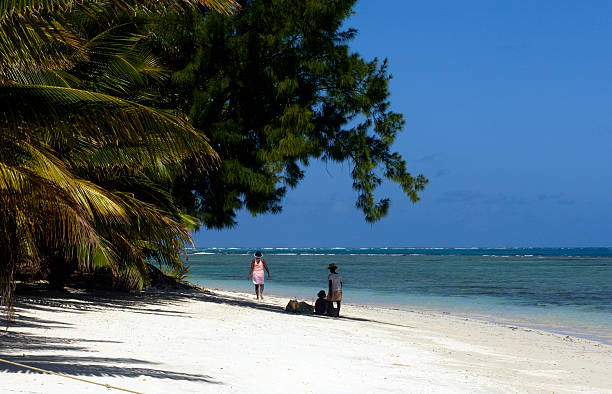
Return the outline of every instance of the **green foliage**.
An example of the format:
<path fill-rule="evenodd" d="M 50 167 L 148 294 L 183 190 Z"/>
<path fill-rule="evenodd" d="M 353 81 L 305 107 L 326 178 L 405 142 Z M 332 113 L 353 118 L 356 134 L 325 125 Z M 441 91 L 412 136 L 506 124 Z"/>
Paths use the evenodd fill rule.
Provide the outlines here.
<path fill-rule="evenodd" d="M 397 183 L 414 203 L 428 181 L 421 175 L 413 178 L 400 154 L 391 151 L 391 145 L 404 124 L 402 116 L 389 110 L 387 61 L 367 61 L 350 51 L 347 43 L 355 34 L 355 30 L 341 30 L 355 0 L 253 0 L 236 3 L 232 0 L 99 0 L 80 2 L 69 0 L 0 0 L 0 165 L 0 293 L 4 304 L 10 305 L 15 274 L 27 272 L 59 281 L 73 269 L 111 271 L 118 286 L 141 287 L 147 283 L 147 261 L 155 261 L 163 271 L 182 278 L 187 270 L 180 253 L 201 220 L 209 227 L 233 226 L 236 212 L 244 207 L 253 214 L 278 213 L 287 188 L 295 187 L 304 176 L 303 169 L 314 159 L 351 163 L 357 206 L 371 223 L 387 215 L 390 202 L 374 193 L 385 179 Z"/>
<path fill-rule="evenodd" d="M 156 92 L 151 86 L 167 76 L 156 58 L 141 44 L 149 31 L 148 19 L 152 13 L 163 14 L 167 9 L 182 10 L 207 5 L 226 12 L 235 7 L 233 0 L 139 1 L 122 0 L 77 2 L 69 0 L 0 1 L 0 135 L 0 300 L 10 308 L 15 275 L 27 273 L 60 284 L 73 269 L 87 270 L 103 268 L 111 271 L 118 286 L 141 287 L 147 282 L 147 260 L 153 260 L 179 274 L 185 268 L 179 252 L 191 241 L 189 232 L 196 225 L 196 219 L 183 214 L 175 205 L 168 191 L 174 177 L 181 175 L 187 159 L 197 173 L 217 165 L 217 156 L 208 143 L 179 112 L 157 109 L 150 106 Z"/>
<path fill-rule="evenodd" d="M 414 177 L 407 171 L 405 162 L 400 154 L 391 151 L 391 145 L 404 124 L 402 115 L 390 111 L 388 82 L 390 78 L 386 61 L 367 61 L 350 51 L 347 42 L 356 35 L 353 29 L 342 30 L 344 21 L 350 15 L 354 0 L 331 1 L 321 0 L 243 0 L 238 14 L 230 17 L 213 13 L 190 13 L 170 16 L 157 21 L 151 44 L 173 71 L 170 81 L 162 90 L 160 105 L 179 108 L 188 114 L 195 128 L 206 134 L 223 161 L 218 169 L 207 173 L 191 173 L 175 180 L 173 193 L 178 203 L 210 227 L 233 226 L 236 210 L 247 208 L 253 215 L 269 212 L 281 212 L 281 200 L 289 187 L 295 187 L 304 175 L 303 170 L 312 159 L 351 163 L 353 186 L 357 193 L 356 205 L 363 213 L 367 222 L 375 222 L 387 214 L 390 204 L 388 198 L 376 199 L 375 192 L 385 179 L 397 183 L 414 203 L 428 181 L 421 175 Z"/>

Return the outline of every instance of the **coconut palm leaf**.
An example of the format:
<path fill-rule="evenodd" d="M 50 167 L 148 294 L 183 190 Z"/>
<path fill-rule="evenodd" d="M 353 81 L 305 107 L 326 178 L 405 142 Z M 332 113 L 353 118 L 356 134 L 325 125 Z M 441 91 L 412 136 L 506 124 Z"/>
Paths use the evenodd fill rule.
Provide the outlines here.
<path fill-rule="evenodd" d="M 5 85 L 11 84 L 34 85 L 38 85 L 55 86 L 77 88 L 83 88 L 85 83 L 73 74 L 64 70 L 56 69 L 50 69 L 48 70 L 35 71 L 27 70 L 22 70 L 17 73 L 10 73 L 10 75 L 0 75 L 0 84 Z"/>
<path fill-rule="evenodd" d="M 10 131 L 48 129 L 59 141 L 67 135 L 83 135 L 102 144 L 110 143 L 143 147 L 149 154 L 162 156 L 170 154 L 180 157 L 195 152 L 202 155 L 203 162 L 216 160 L 217 155 L 203 137 L 197 133 L 186 120 L 152 108 L 104 94 L 70 88 L 36 85 L 10 85 L 0 87 L 0 105 L 3 109 L 3 115 L 0 119 L 0 128 Z M 22 105 L 23 101 L 30 105 Z"/>
<path fill-rule="evenodd" d="M 155 261 L 161 266 L 166 266 L 178 272 L 185 267 L 180 254 L 184 248 L 184 244 L 190 241 L 189 230 L 171 217 L 169 213 L 152 204 L 146 203 L 133 197 L 127 193 L 118 193 L 122 198 L 131 219 L 132 226 L 98 226 L 97 231 L 109 239 L 116 254 L 122 256 L 111 268 L 122 287 L 128 285 L 140 287 L 147 283 L 147 271 L 146 264 L 149 259 Z"/>
<path fill-rule="evenodd" d="M 74 0 L 0 0 L 0 22 L 4 22 L 5 17 L 6 18 L 28 14 L 39 14 L 45 12 L 54 12 L 58 13 L 67 11 L 76 4 L 81 2 Z"/>
<path fill-rule="evenodd" d="M 18 145 L 12 145 L 15 150 L 21 149 L 26 155 L 22 154 L 21 164 L 10 166 L 6 156 L 0 162 L 0 192 L 18 194 L 30 194 L 34 192 L 33 185 L 45 191 L 64 194 L 66 198 L 75 203 L 85 211 L 89 217 L 97 216 L 102 220 L 123 221 L 124 210 L 113 195 L 101 188 L 86 180 L 74 177 L 66 168 L 63 163 L 52 154 L 48 148 L 44 150 L 35 147 L 21 140 Z M 27 160 L 23 158 L 27 155 Z"/>
<path fill-rule="evenodd" d="M 138 44 L 146 34 L 145 24 L 137 23 L 134 15 L 160 14 L 189 7 L 205 6 L 226 13 L 236 9 L 238 2 L 231 0 L 0 0 L 0 195 L 0 294 L 5 305 L 10 306 L 16 268 L 27 267 L 36 270 L 53 260 L 76 261 L 82 270 L 102 266 L 110 268 L 116 278 L 140 287 L 147 282 L 146 260 L 152 259 L 181 273 L 185 268 L 180 255 L 184 244 L 191 242 L 189 230 L 198 225 L 196 219 L 182 215 L 174 206 L 167 189 L 186 161 L 201 168 L 217 165 L 218 157 L 205 138 L 197 133 L 182 116 L 143 105 L 148 97 L 148 84 L 159 82 L 166 75 L 157 60 Z"/>
<path fill-rule="evenodd" d="M 76 70 L 83 69 L 90 73 L 92 85 L 97 92 L 111 94 L 122 98 L 140 102 L 151 99 L 154 91 L 149 86 L 167 78 L 168 74 L 158 58 L 145 49 L 139 44 L 147 37 L 142 34 L 137 34 L 126 25 L 126 31 L 112 34 L 102 34 L 89 41 L 87 45 L 90 50 L 90 59 L 82 64 L 80 68 Z"/>
<path fill-rule="evenodd" d="M 148 85 L 148 80 L 158 81 L 168 76 L 164 68 L 160 66 L 158 58 L 146 53 L 142 54 L 133 52 L 126 52 L 112 55 L 103 63 L 97 62 L 102 65 L 99 70 L 100 77 L 96 81 L 99 91 L 120 96 L 135 101 L 150 100 L 154 94 Z"/>
<path fill-rule="evenodd" d="M 41 257 L 39 246 L 64 247 L 80 245 L 92 249 L 98 248 L 98 235 L 93 226 L 93 220 L 77 202 L 72 200 L 64 189 L 45 179 L 33 175 L 21 180 L 19 189 L 0 189 L 0 224 L 3 228 L 0 232 L 0 290 L 4 302 L 10 309 L 14 285 L 13 278 L 16 267 L 26 267 L 39 264 Z M 6 179 L 6 168 L 4 168 L 0 176 Z"/>
<path fill-rule="evenodd" d="M 29 14 L 39 15 L 51 12 L 56 14 L 68 11 L 75 7 L 101 2 L 94 0 L 5 0 L 0 0 L 0 23 L 4 22 L 4 18 L 20 15 Z M 126 0 L 112 0 L 112 3 L 125 10 L 148 10 L 163 13 L 167 12 L 168 8 L 179 9 L 200 5 L 213 9 L 218 12 L 230 14 L 239 7 L 237 1 L 233 0 L 140 0 L 136 1 Z"/>
<path fill-rule="evenodd" d="M 0 75 L 14 80 L 20 71 L 34 71 L 56 69 L 68 69 L 80 60 L 84 60 L 87 53 L 84 49 L 86 38 L 80 33 L 78 21 L 83 21 L 83 17 L 95 18 L 99 24 L 102 15 L 106 14 L 107 22 L 114 20 L 124 12 L 133 15 L 137 11 L 162 14 L 171 9 L 179 11 L 187 7 L 204 6 L 223 13 L 231 13 L 239 6 L 235 0 L 99 0 L 82 1 L 66 0 L 0 0 Z"/>
<path fill-rule="evenodd" d="M 27 16 L 15 16 L 2 19 L 0 23 L 0 75 L 13 79 L 22 71 L 33 71 L 55 69 L 66 69 L 71 67 L 79 61 L 85 60 L 87 56 L 83 38 L 77 36 L 64 21 L 55 19 L 44 19 Z"/>

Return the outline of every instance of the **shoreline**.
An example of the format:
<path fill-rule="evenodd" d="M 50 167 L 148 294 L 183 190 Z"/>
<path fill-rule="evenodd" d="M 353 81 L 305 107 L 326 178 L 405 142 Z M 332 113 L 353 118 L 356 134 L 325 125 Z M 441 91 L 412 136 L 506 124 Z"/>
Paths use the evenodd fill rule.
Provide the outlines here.
<path fill-rule="evenodd" d="M 508 250 L 501 250 L 503 257 L 479 256 L 450 256 L 443 253 L 430 256 L 408 256 L 392 257 L 384 255 L 358 257 L 342 254 L 330 256 L 277 256 L 272 250 L 267 253 L 272 274 L 269 285 L 266 280 L 266 291 L 274 295 L 302 297 L 312 301 L 319 289 L 326 290 L 327 264 L 335 261 L 345 279 L 346 301 L 364 304 L 399 307 L 405 309 L 426 309 L 497 322 L 577 336 L 612 344 L 612 297 L 607 290 L 606 278 L 612 273 L 610 259 L 598 257 L 571 258 L 558 255 L 562 250 L 551 250 L 549 256 L 507 254 Z M 246 280 L 245 254 L 237 254 L 233 253 L 208 255 L 190 255 L 190 280 L 202 286 L 236 290 L 248 293 L 253 291 L 251 282 Z M 575 250 L 563 250 L 573 255 Z"/>
<path fill-rule="evenodd" d="M 404 311 L 409 312 L 418 311 L 429 312 L 433 314 L 450 315 L 462 318 L 507 326 L 516 326 L 528 329 L 537 330 L 564 336 L 571 336 L 596 342 L 607 345 L 612 345 L 612 336 L 606 336 L 602 333 L 607 332 L 604 327 L 598 327 L 600 332 L 596 332 L 595 327 L 578 327 L 570 324 L 583 320 L 566 321 L 567 325 L 561 326 L 561 320 L 547 322 L 542 319 L 537 320 L 541 315 L 533 315 L 529 317 L 523 317 L 521 320 L 503 315 L 503 309 L 486 313 L 476 307 L 470 310 L 463 305 L 464 310 L 454 310 L 455 305 L 429 305 L 414 303 L 387 302 L 383 301 L 377 302 L 362 302 L 363 295 L 355 302 L 350 303 L 351 305 Z M 313 291 L 312 297 L 305 296 L 300 290 L 291 295 L 288 290 L 280 290 L 272 288 L 269 292 L 276 298 L 293 298 L 313 304 L 316 298 Z M 250 294 L 246 291 L 213 286 L 208 287 L 212 290 L 242 294 Z M 197 288 L 203 288 L 200 284 L 189 283 Z M 539 310 L 540 314 L 551 312 L 544 310 Z M 524 315 L 529 314 L 524 311 Z"/>
<path fill-rule="evenodd" d="M 251 294 L 216 289 L 212 290 L 160 291 L 127 294 L 105 293 L 95 296 L 75 294 L 44 298 L 34 295 L 18 295 L 14 324 L 0 334 L 0 358 L 141 392 L 240 392 L 256 390 L 282 392 L 289 388 L 297 392 L 356 392 L 345 382 L 354 382 L 358 392 L 525 392 L 612 392 L 612 379 L 606 371 L 612 360 L 612 346 L 588 340 L 535 329 L 504 325 L 429 311 L 409 311 L 348 303 L 342 305 L 341 318 L 289 314 L 283 311 L 288 299 L 269 296 L 258 303 Z M 109 392 L 104 388 L 56 376 L 30 372 L 0 363 L 0 392 Z"/>

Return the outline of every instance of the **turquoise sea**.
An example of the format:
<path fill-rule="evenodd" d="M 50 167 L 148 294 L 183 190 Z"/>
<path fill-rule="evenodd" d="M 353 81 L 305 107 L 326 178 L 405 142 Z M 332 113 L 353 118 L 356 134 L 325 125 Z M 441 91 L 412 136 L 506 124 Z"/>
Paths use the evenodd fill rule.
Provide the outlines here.
<path fill-rule="evenodd" d="M 337 263 L 344 282 L 343 300 L 348 303 L 376 305 L 409 310 L 430 310 L 506 324 L 542 329 L 558 333 L 577 336 L 612 344 L 612 248 L 515 248 L 495 249 L 475 248 L 437 249 L 401 248 L 261 248 L 273 278 L 266 278 L 265 294 L 313 301 L 318 290 L 327 289 L 327 264 Z M 188 280 L 203 287 L 252 292 L 254 287 L 247 277 L 254 248 L 198 248 L 188 250 L 187 255 L 190 268 Z"/>

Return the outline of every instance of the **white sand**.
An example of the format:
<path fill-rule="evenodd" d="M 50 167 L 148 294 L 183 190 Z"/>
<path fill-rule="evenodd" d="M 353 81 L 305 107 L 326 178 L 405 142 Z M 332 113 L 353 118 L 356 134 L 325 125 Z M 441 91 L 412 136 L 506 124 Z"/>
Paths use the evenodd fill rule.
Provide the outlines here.
<path fill-rule="evenodd" d="M 101 298 L 85 297 L 42 299 L 35 296 L 23 297 L 19 300 L 15 324 L 0 335 L 0 358 L 127 389 L 149 393 L 254 393 L 455 392 L 486 393 L 497 392 L 612 393 L 612 346 L 540 331 L 516 328 L 427 312 L 410 312 L 343 304 L 341 319 L 287 314 L 282 310 L 288 299 L 267 298 L 262 302 L 255 301 L 253 295 L 216 291 L 207 294 L 192 292 Z M 0 363 L 0 393 L 62 393 L 121 392 L 67 378 L 39 373 Z"/>

